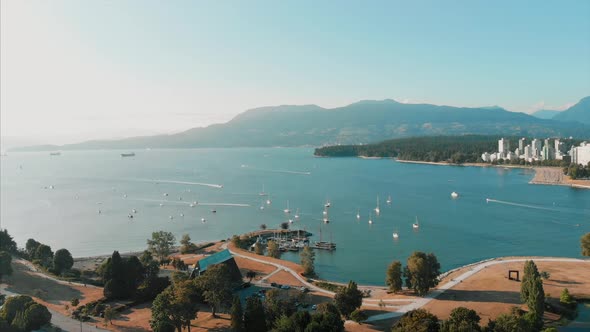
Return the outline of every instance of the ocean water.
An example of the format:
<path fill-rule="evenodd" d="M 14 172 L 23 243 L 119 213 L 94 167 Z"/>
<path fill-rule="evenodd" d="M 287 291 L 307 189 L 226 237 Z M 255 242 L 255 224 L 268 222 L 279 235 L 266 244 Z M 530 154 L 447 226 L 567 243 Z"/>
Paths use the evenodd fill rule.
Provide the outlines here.
<path fill-rule="evenodd" d="M 299 208 L 301 218 L 292 224 L 292 228 L 306 229 L 319 239 L 321 225 L 323 239 L 337 242 L 337 250 L 333 252 L 316 251 L 316 268 L 322 278 L 340 281 L 355 280 L 362 284 L 383 284 L 386 267 L 393 260 L 404 260 L 414 251 L 435 252 L 444 270 L 492 257 L 515 255 L 542 255 L 580 257 L 579 238 L 590 230 L 590 190 L 556 186 L 528 185 L 534 173 L 530 170 L 474 167 L 452 167 L 399 163 L 389 159 L 369 160 L 354 158 L 314 158 L 312 149 L 249 148 L 244 149 L 141 150 L 134 157 L 122 158 L 119 151 L 68 151 L 59 156 L 51 156 L 47 153 L 13 153 L 1 158 L 0 205 L 1 228 L 7 228 L 21 247 L 29 237 L 48 244 L 54 249 L 68 248 L 75 257 L 110 253 L 114 250 L 125 251 L 143 250 L 152 231 L 163 230 L 172 232 L 179 238 L 186 232 L 197 242 L 227 238 L 235 234 L 256 230 L 262 222 L 273 228 L 290 218 L 283 212 L 288 203 L 293 213 Z M 321 224 L 323 206 L 328 198 L 331 202 L 329 225 Z M 380 199 L 381 216 L 376 217 L 373 211 L 373 225 L 368 225 L 368 215 L 376 205 L 377 195 Z M 271 205 L 266 205 L 259 193 L 263 187 L 270 195 Z M 282 257 L 295 261 L 300 260 L 297 254 L 287 253 Z M 411 229 L 416 217 L 420 220 L 420 230 Z M 451 199 L 450 194 L 453 190 L 461 194 L 458 199 Z M 133 209 L 138 210 L 133 219 L 127 217 Z M 393 231 L 399 232 L 399 239 L 393 240 Z M 195 208 L 188 205 L 193 201 L 200 202 Z M 391 205 L 385 204 L 389 194 L 392 199 Z M 358 208 L 362 219 L 355 219 Z"/>

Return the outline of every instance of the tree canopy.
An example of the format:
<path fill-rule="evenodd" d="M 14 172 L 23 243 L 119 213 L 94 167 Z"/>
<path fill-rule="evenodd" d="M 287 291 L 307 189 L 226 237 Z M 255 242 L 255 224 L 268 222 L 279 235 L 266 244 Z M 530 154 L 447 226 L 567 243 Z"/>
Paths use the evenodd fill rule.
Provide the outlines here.
<path fill-rule="evenodd" d="M 400 261 L 393 261 L 389 266 L 386 273 L 386 283 L 388 286 L 390 291 L 394 292 L 398 292 L 402 290 L 402 265 Z"/>
<path fill-rule="evenodd" d="M 171 232 L 159 231 L 154 233 L 153 231 L 151 239 L 147 239 L 148 250 L 158 259 L 160 263 L 164 261 L 170 254 L 173 246 L 176 240 L 174 236 Z"/>
<path fill-rule="evenodd" d="M 438 277 L 440 274 L 440 265 L 436 257 L 433 253 L 427 254 L 420 252 L 414 252 L 407 260 L 407 265 L 404 270 L 404 275 L 407 287 L 414 290 L 418 295 L 422 296 L 426 294 L 431 287 L 435 287 L 438 283 Z"/>
<path fill-rule="evenodd" d="M 0 320 L 4 320 L 12 327 L 22 331 L 27 331 L 38 330 L 42 326 L 49 323 L 51 320 L 51 314 L 45 306 L 37 303 L 29 296 L 20 295 L 8 298 L 0 310 Z"/>
<path fill-rule="evenodd" d="M 58 250 L 57 250 L 53 258 L 53 269 L 58 273 L 62 273 L 62 272 L 70 269 L 73 265 L 74 261 L 72 256 L 70 252 L 66 249 L 60 249 Z"/>
<path fill-rule="evenodd" d="M 309 246 L 305 246 L 300 255 L 301 263 L 304 269 L 304 275 L 309 276 L 314 276 L 315 274 L 315 268 L 314 264 L 315 260 L 315 253 Z"/>
<path fill-rule="evenodd" d="M 408 312 L 403 315 L 397 323 L 395 323 L 392 329 L 392 332 L 437 332 L 439 329 L 438 320 L 437 316 L 434 315 L 427 311 L 423 309 L 417 309 Z"/>
<path fill-rule="evenodd" d="M 357 284 L 353 281 L 349 281 L 347 286 L 339 289 L 335 296 L 335 304 L 338 309 L 342 315 L 344 315 L 347 319 L 350 318 L 350 314 L 361 306 L 363 297 L 361 292 L 358 288 Z"/>
<path fill-rule="evenodd" d="M 6 251 L 0 251 L 0 281 L 2 281 L 2 277 L 6 275 L 11 275 L 13 271 L 11 264 L 12 262 L 12 257 L 10 253 Z"/>
<path fill-rule="evenodd" d="M 581 242 L 582 255 L 585 256 L 590 256 L 590 233 L 586 233 L 583 237 L 582 235 L 580 242 Z"/>
<path fill-rule="evenodd" d="M 231 304 L 233 284 L 229 269 L 225 264 L 218 264 L 208 267 L 206 272 L 195 279 L 196 286 L 201 290 L 204 299 L 211 307 L 213 316 L 215 316 L 218 309 L 222 307 L 227 307 Z"/>
<path fill-rule="evenodd" d="M 473 310 L 463 307 L 457 307 L 451 311 L 449 319 L 443 321 L 440 327 L 440 332 L 474 332 L 481 331 L 479 324 L 481 319 L 477 312 Z"/>
<path fill-rule="evenodd" d="M 12 236 L 8 233 L 7 229 L 3 229 L 5 230 L 0 230 L 0 251 L 6 251 L 10 253 L 16 253 L 17 251 L 17 245 Z"/>

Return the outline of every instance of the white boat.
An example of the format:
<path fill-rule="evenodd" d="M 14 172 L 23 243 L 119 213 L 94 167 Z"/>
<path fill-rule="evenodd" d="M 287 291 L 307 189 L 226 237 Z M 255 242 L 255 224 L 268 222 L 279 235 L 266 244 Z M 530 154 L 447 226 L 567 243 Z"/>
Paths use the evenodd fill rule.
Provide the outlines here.
<path fill-rule="evenodd" d="M 419 224 L 417 216 L 416 217 L 416 222 L 412 224 L 412 226 L 414 229 L 418 229 L 420 227 Z"/>
<path fill-rule="evenodd" d="M 377 216 L 380 214 L 379 199 L 378 195 L 377 197 L 377 204 L 375 209 L 374 210 Z"/>
<path fill-rule="evenodd" d="M 162 203 L 160 203 L 159 206 L 161 207 L 165 204 Z"/>
<path fill-rule="evenodd" d="M 166 196 L 164 197 L 168 196 L 168 193 L 164 193 L 163 196 Z"/>
<path fill-rule="evenodd" d="M 266 201 L 266 204 L 269 205 L 271 204 L 270 195 L 268 195 L 268 197 Z"/>
<path fill-rule="evenodd" d="M 399 238 L 399 236 L 397 232 L 394 232 L 393 235 L 394 240 L 395 239 Z"/>
<path fill-rule="evenodd" d="M 361 216 L 360 215 L 360 209 L 357 209 L 356 219 L 359 220 L 360 220 Z"/>
<path fill-rule="evenodd" d="M 123 198 L 127 198 L 127 194 L 125 194 L 124 193 Z"/>
<path fill-rule="evenodd" d="M 259 194 L 259 196 L 265 196 L 269 195 L 265 192 L 264 185 L 262 186 L 262 190 Z"/>
<path fill-rule="evenodd" d="M 371 224 L 373 223 L 372 219 L 372 215 L 370 211 L 369 216 L 368 223 Z"/>
<path fill-rule="evenodd" d="M 259 208 L 260 210 L 264 210 L 265 209 L 264 202 L 265 201 L 262 201 L 260 207 Z"/>
<path fill-rule="evenodd" d="M 136 209 L 132 209 L 132 211 L 135 215 L 137 212 L 137 210 Z"/>
<path fill-rule="evenodd" d="M 331 206 L 331 202 L 328 200 L 327 200 L 324 206 L 326 208 L 330 208 Z"/>
<path fill-rule="evenodd" d="M 184 214 L 182 213 L 180 213 L 180 217 L 184 217 Z"/>
<path fill-rule="evenodd" d="M 171 216 L 170 214 L 169 219 L 172 220 L 173 218 L 172 214 Z"/>
<path fill-rule="evenodd" d="M 288 219 L 289 224 L 292 224 L 293 223 L 293 219 Z"/>
<path fill-rule="evenodd" d="M 196 206 L 192 203 L 191 203 L 188 205 L 192 208 Z"/>
<path fill-rule="evenodd" d="M 323 215 L 327 215 L 328 214 L 327 210 L 324 210 L 323 213 Z"/>
<path fill-rule="evenodd" d="M 323 218 L 323 222 L 327 224 L 328 223 L 330 222 L 328 217 L 326 216 Z"/>
<path fill-rule="evenodd" d="M 486 203 L 489 203 L 490 199 L 488 198 L 486 198 Z"/>
<path fill-rule="evenodd" d="M 390 197 L 389 195 L 386 201 L 386 202 L 388 205 L 392 203 L 391 195 Z"/>
<path fill-rule="evenodd" d="M 287 199 L 287 206 L 283 211 L 288 214 L 292 212 L 291 211 L 289 208 L 289 202 Z"/>
<path fill-rule="evenodd" d="M 206 222 L 206 219 L 205 218 L 201 218 L 201 222 L 204 223 Z"/>
<path fill-rule="evenodd" d="M 133 215 L 131 214 L 129 214 L 128 217 L 129 219 L 133 219 Z"/>
<path fill-rule="evenodd" d="M 195 205 L 198 205 L 198 203 L 199 202 L 195 201 L 194 200 L 193 205 L 197 206 Z"/>
<path fill-rule="evenodd" d="M 299 213 L 299 209 L 297 209 L 295 214 L 294 217 L 295 219 L 299 219 L 300 217 Z"/>
<path fill-rule="evenodd" d="M 454 199 L 459 197 L 459 194 L 457 192 L 453 191 L 451 194 L 451 197 Z"/>

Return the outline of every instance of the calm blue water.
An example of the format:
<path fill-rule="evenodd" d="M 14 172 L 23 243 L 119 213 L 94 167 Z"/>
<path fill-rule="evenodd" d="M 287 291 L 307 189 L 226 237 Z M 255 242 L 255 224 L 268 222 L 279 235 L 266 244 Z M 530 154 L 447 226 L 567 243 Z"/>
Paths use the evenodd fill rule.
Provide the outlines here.
<path fill-rule="evenodd" d="M 300 209 L 301 219 L 292 226 L 313 232 L 318 237 L 324 201 L 331 199 L 330 224 L 323 228 L 324 239 L 332 238 L 339 248 L 334 252 L 317 252 L 316 266 L 322 278 L 343 281 L 353 279 L 364 284 L 383 284 L 385 267 L 393 260 L 405 260 L 413 250 L 435 252 L 445 270 L 486 258 L 510 255 L 543 255 L 580 257 L 579 238 L 590 229 L 590 191 L 565 187 L 528 185 L 533 173 L 527 170 L 471 167 L 450 167 L 396 163 L 391 160 L 378 160 L 313 158 L 311 149 L 200 149 L 136 151 L 136 158 L 120 158 L 121 151 L 66 152 L 56 158 L 44 153 L 13 153 L 1 159 L 1 221 L 21 246 L 31 237 L 48 244 L 55 250 L 62 247 L 68 248 L 75 256 L 106 254 L 114 251 L 143 250 L 152 231 L 161 230 L 171 231 L 178 237 L 187 232 L 194 241 L 214 240 L 257 229 L 262 222 L 274 228 L 288 219 L 283 212 L 288 200 L 292 210 Z M 368 214 L 375 206 L 378 194 L 381 199 L 381 217 L 373 217 L 374 225 L 367 224 Z M 264 185 L 273 203 L 262 212 L 259 208 L 262 201 L 258 194 Z M 217 214 L 212 214 L 206 203 L 243 204 L 250 206 L 216 206 Z M 192 184 L 171 183 L 170 181 L 219 184 L 222 188 Z M 417 215 L 422 226 L 415 232 L 411 226 Z M 138 212 L 132 222 L 126 217 L 134 207 Z M 462 195 L 456 201 L 450 198 L 452 190 Z M 284 254 L 285 258 L 298 261 L 297 254 Z M 394 199 L 390 207 L 385 202 L 388 194 Z M 202 204 L 192 208 L 187 204 L 195 200 Z M 393 230 L 401 236 L 396 242 L 392 237 Z M 362 216 L 360 221 L 355 220 L 358 207 Z M 502 201 L 486 203 L 486 197 Z M 200 220 L 203 216 L 208 220 L 204 225 Z"/>

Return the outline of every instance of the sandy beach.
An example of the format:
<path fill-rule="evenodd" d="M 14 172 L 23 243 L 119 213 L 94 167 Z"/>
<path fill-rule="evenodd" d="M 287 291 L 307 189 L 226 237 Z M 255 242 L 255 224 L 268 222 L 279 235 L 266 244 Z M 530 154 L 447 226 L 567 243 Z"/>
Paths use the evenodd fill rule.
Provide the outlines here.
<path fill-rule="evenodd" d="M 421 161 L 397 160 L 396 161 L 402 163 L 422 164 L 442 166 L 453 166 L 476 167 L 490 167 L 503 168 L 526 169 L 532 169 L 535 171 L 535 175 L 529 184 L 554 185 L 568 186 L 576 188 L 590 189 L 590 180 L 579 180 L 581 179 L 574 180 L 570 179 L 569 176 L 564 175 L 561 167 L 524 166 L 520 165 L 493 165 L 485 163 L 472 163 L 456 164 L 444 162 L 429 162 Z"/>

